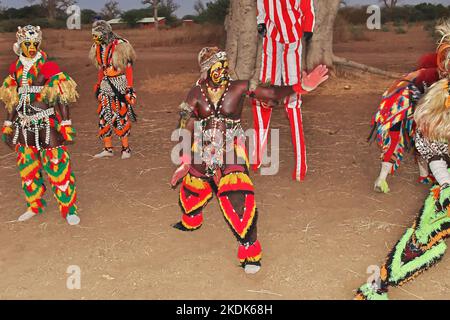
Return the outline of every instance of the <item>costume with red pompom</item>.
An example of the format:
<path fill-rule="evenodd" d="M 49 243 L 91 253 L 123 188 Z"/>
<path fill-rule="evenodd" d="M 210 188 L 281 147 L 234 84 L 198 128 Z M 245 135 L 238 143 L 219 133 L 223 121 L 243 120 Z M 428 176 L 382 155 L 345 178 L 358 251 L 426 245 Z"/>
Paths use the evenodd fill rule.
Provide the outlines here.
<path fill-rule="evenodd" d="M 405 75 L 402 79 L 395 81 L 391 87 L 384 93 L 377 112 L 372 120 L 372 132 L 369 141 L 374 135 L 382 151 L 381 160 L 382 161 L 380 174 L 375 183 L 375 191 L 386 193 L 390 191 L 386 180 L 388 175 L 394 173 L 398 168 L 405 155 L 405 151 L 414 148 L 415 124 L 413 117 L 416 105 L 427 89 L 439 79 L 439 75 L 437 65 L 437 57 L 436 52 L 422 56 L 419 61 L 417 70 Z M 423 183 L 433 182 L 433 178 L 429 174 L 427 166 L 421 158 L 417 157 L 420 174 L 419 181 Z"/>
<path fill-rule="evenodd" d="M 59 205 L 62 216 L 69 221 L 79 221 L 77 214 L 75 180 L 71 167 L 70 157 L 67 148 L 62 144 L 66 141 L 72 141 L 75 132 L 68 117 L 68 104 L 76 101 L 78 97 L 75 81 L 67 74 L 61 71 L 59 67 L 55 62 L 49 61 L 46 53 L 40 49 L 34 57 L 26 57 L 19 51 L 15 51 L 20 57 L 9 67 L 9 74 L 0 88 L 0 100 L 5 103 L 8 114 L 8 118 L 2 131 L 4 141 L 14 145 L 17 153 L 17 161 L 28 207 L 28 215 L 42 213 L 45 203 L 43 196 L 46 189 L 44 184 L 42 171 L 46 172 L 55 197 Z M 18 30 L 18 43 L 28 40 L 29 35 L 34 35 L 35 42 L 40 32 L 40 27 L 27 26 Z"/>

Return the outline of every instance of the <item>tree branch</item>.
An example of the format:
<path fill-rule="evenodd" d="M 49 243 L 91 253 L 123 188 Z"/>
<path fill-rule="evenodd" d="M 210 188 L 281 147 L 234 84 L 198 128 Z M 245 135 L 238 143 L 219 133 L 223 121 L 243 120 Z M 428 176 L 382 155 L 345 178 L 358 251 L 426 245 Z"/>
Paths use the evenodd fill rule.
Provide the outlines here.
<path fill-rule="evenodd" d="M 340 57 L 333 55 L 333 62 L 334 64 L 342 66 L 360 70 L 367 72 L 384 76 L 397 79 L 402 77 L 402 74 L 399 73 L 386 71 L 381 69 L 356 62 Z"/>

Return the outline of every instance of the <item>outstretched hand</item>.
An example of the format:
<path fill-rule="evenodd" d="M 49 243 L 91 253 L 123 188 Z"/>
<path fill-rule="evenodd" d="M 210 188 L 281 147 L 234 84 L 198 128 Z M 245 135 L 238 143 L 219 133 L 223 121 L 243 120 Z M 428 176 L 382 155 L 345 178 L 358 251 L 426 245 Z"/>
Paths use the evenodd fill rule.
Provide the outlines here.
<path fill-rule="evenodd" d="M 315 89 L 329 78 L 328 71 L 329 71 L 326 65 L 318 65 L 312 72 L 308 74 L 307 72 L 303 71 L 302 74 L 302 78 L 301 85 L 302 83 L 302 88 L 307 91 L 311 91 Z"/>
<path fill-rule="evenodd" d="M 190 167 L 190 165 L 188 164 L 183 163 L 174 173 L 171 179 L 170 185 L 171 183 L 172 188 L 175 188 L 182 179 L 188 174 Z"/>

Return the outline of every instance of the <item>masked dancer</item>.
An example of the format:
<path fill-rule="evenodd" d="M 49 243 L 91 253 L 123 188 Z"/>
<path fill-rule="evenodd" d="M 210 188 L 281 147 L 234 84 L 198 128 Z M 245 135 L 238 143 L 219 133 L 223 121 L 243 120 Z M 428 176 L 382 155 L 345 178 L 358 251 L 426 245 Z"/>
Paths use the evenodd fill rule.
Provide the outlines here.
<path fill-rule="evenodd" d="M 193 152 L 182 154 L 182 164 L 175 173 L 171 182 L 174 187 L 182 179 L 179 201 L 183 213 L 182 220 L 173 227 L 183 231 L 193 231 L 199 229 L 203 222 L 203 210 L 215 193 L 226 221 L 239 242 L 238 257 L 246 273 L 252 274 L 260 271 L 261 247 L 257 237 L 257 210 L 253 184 L 249 176 L 247 155 L 245 143 L 245 135 L 241 126 L 241 114 L 246 96 L 266 102 L 266 105 L 277 105 L 273 103 L 290 95 L 306 93 L 314 89 L 328 78 L 326 66 L 319 66 L 310 74 L 305 76 L 302 81 L 293 86 L 277 87 L 259 87 L 252 89 L 249 81 L 232 81 L 229 76 L 227 54 L 217 48 L 204 48 L 200 53 L 198 59 L 202 75 L 181 105 L 180 128 L 187 130 L 192 138 L 187 149 Z"/>
<path fill-rule="evenodd" d="M 434 84 L 420 101 L 414 114 L 417 127 L 415 139 L 415 144 L 418 151 L 428 164 L 431 171 L 437 182 L 432 188 L 413 224 L 400 239 L 389 254 L 380 272 L 380 279 L 365 284 L 359 288 L 356 299 L 387 299 L 388 288 L 403 285 L 434 265 L 442 258 L 447 248 L 445 240 L 450 234 L 450 173 L 449 169 L 450 159 L 448 145 L 450 138 L 450 19 L 437 26 L 437 30 L 441 36 L 437 52 L 437 62 L 439 74 L 441 79 Z"/>
<path fill-rule="evenodd" d="M 374 190 L 381 193 L 388 193 L 390 190 L 387 180 L 388 175 L 395 173 L 408 150 L 415 150 L 414 145 L 414 140 L 416 124 L 413 117 L 416 105 L 427 89 L 439 79 L 439 75 L 437 65 L 437 53 L 432 53 L 422 56 L 419 60 L 416 70 L 406 75 L 402 79 L 396 80 L 393 84 L 383 95 L 382 100 L 377 111 L 372 120 L 372 130 L 369 140 L 376 139 L 379 146 L 382 151 L 380 172 L 374 184 Z M 428 169 L 428 164 L 420 156 L 416 156 L 416 160 L 419 168 L 419 177 L 418 181 L 425 184 L 432 183 L 434 180 Z"/>
<path fill-rule="evenodd" d="M 133 64 L 136 59 L 136 55 L 132 46 L 127 40 L 120 37 L 113 32 L 111 25 L 107 21 L 99 20 L 93 24 L 92 33 L 94 43 L 91 49 L 90 58 L 98 69 L 98 80 L 94 88 L 96 97 L 98 101 L 99 129 L 99 135 L 104 144 L 104 149 L 93 157 L 98 158 L 113 157 L 113 147 L 112 138 L 113 134 L 117 135 L 121 141 L 122 148 L 121 153 L 121 159 L 129 159 L 131 156 L 131 150 L 129 144 L 129 137 L 131 129 L 131 122 L 136 121 L 136 116 L 133 109 L 136 103 L 136 96 L 133 86 Z"/>
<path fill-rule="evenodd" d="M 18 27 L 17 40 L 13 48 L 18 57 L 10 66 L 8 75 L 0 89 L 0 99 L 5 105 L 7 112 L 7 118 L 3 125 L 2 134 L 3 141 L 16 150 L 17 154 L 17 161 L 28 208 L 26 212 L 19 217 L 18 221 L 26 221 L 42 213 L 46 203 L 43 197 L 46 189 L 42 172 L 46 172 L 54 195 L 58 203 L 63 218 L 71 225 L 79 225 L 80 219 L 77 214 L 75 178 L 72 171 L 71 160 L 67 148 L 64 144 L 73 140 L 74 131 L 72 125 L 68 104 L 76 101 L 78 96 L 75 83 L 68 74 L 62 72 L 57 64 L 49 60 L 47 54 L 40 49 L 42 41 L 42 32 L 39 26 Z"/>

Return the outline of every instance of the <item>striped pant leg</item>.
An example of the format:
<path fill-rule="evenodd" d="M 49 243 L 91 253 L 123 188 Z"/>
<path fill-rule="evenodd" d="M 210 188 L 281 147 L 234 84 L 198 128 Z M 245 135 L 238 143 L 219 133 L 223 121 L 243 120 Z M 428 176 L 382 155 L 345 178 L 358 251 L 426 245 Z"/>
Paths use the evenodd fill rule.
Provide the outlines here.
<path fill-rule="evenodd" d="M 295 94 L 285 98 L 285 107 L 288 117 L 290 123 L 292 140 L 295 156 L 295 168 L 292 176 L 294 180 L 303 181 L 307 172 L 306 149 L 303 127 L 303 122 L 301 110 L 302 100 L 300 94 Z M 283 81 L 285 85 L 293 85 L 299 83 L 301 80 L 302 66 L 302 44 L 300 40 L 299 42 L 284 45 L 283 58 Z"/>
<path fill-rule="evenodd" d="M 253 170 L 257 170 L 261 166 L 263 159 L 262 160 L 267 144 L 268 134 L 272 112 L 272 108 L 267 108 L 263 102 L 253 99 L 252 104 L 254 127 L 256 132 L 255 143 L 255 150 L 251 150 L 252 158 Z M 281 85 L 281 71 L 282 63 L 281 58 L 282 48 L 281 44 L 273 40 L 268 36 L 266 36 L 263 41 L 263 46 L 262 61 L 260 79 L 262 83 L 269 83 L 273 85 Z"/>

